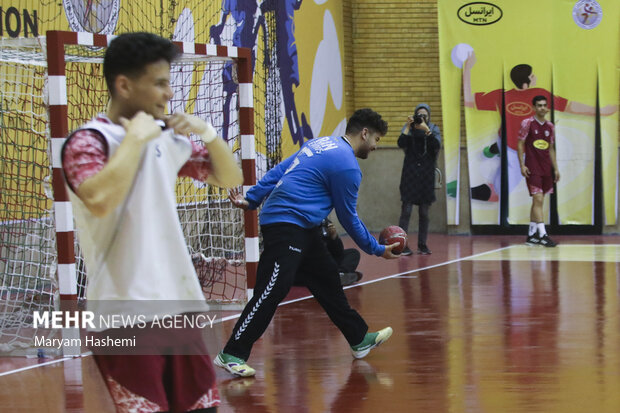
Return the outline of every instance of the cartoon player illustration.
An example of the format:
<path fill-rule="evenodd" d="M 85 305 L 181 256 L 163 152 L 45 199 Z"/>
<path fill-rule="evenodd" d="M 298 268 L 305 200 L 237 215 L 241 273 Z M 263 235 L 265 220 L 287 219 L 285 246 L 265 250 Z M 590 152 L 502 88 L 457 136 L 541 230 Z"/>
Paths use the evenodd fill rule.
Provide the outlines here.
<path fill-rule="evenodd" d="M 260 5 L 260 12 L 256 18 L 259 7 L 257 1 L 223 0 L 222 5 L 222 16 L 219 24 L 211 26 L 210 35 L 215 44 L 223 44 L 221 36 L 228 19 L 232 18 L 236 23 L 231 45 L 239 47 L 247 47 L 253 49 L 252 58 L 252 70 L 256 61 L 255 51 L 259 28 L 263 25 L 265 36 L 266 65 L 271 64 L 269 60 L 273 59 L 279 73 L 279 79 L 284 105 L 284 109 L 290 132 L 294 143 L 302 145 L 305 139 L 312 139 L 313 135 L 311 129 L 306 120 L 305 114 L 301 113 L 301 125 L 297 114 L 293 86 L 298 87 L 300 83 L 297 53 L 295 42 L 293 14 L 300 8 L 302 0 L 265 0 Z M 227 64 L 224 68 L 222 74 L 225 94 L 223 128 L 223 139 L 227 138 L 229 121 L 229 111 L 232 98 L 237 86 L 232 80 L 232 64 Z M 275 54 L 270 57 L 269 50 L 268 31 L 266 26 L 264 13 L 274 12 L 275 32 L 275 50 Z"/>
<path fill-rule="evenodd" d="M 235 23 L 235 29 L 232 38 L 232 46 L 239 47 L 246 47 L 252 49 L 252 71 L 254 70 L 256 58 L 255 53 L 255 48 L 260 26 L 264 24 L 264 19 L 262 15 L 256 16 L 258 9 L 257 1 L 250 0 L 223 0 L 222 5 L 222 15 L 220 23 L 210 27 L 210 37 L 213 39 L 214 43 L 219 45 L 223 44 L 221 36 L 229 17 L 233 19 Z M 225 98 L 223 109 L 222 137 L 227 141 L 230 119 L 230 106 L 233 94 L 237 92 L 237 85 L 233 78 L 232 67 L 232 63 L 227 63 L 222 70 L 223 90 Z"/>
<path fill-rule="evenodd" d="M 308 140 L 313 138 L 312 130 L 307 122 L 305 114 L 301 113 L 301 126 L 298 117 L 294 94 L 294 87 L 298 87 L 300 83 L 297 50 L 295 40 L 293 13 L 300 8 L 302 0 L 265 0 L 259 5 L 263 15 L 270 12 L 274 13 L 276 27 L 275 38 L 276 51 L 275 56 L 279 74 L 285 114 L 293 142 L 301 146 L 304 142 L 304 138 Z"/>
<path fill-rule="evenodd" d="M 532 99 L 538 95 L 545 96 L 551 103 L 551 93 L 545 89 L 535 87 L 537 79 L 531 66 L 527 64 L 520 64 L 513 67 L 510 74 L 511 79 L 515 85 L 514 89 L 505 90 L 497 89 L 486 93 L 482 92 L 472 93 L 471 84 L 471 70 L 476 62 L 475 52 L 471 51 L 463 66 L 463 82 L 465 106 L 482 110 L 502 112 L 502 97 L 504 100 L 505 112 L 508 171 L 508 193 L 512 192 L 522 179 L 521 171 L 517 153 L 519 129 L 522 121 L 534 115 L 531 103 Z M 498 167 L 493 181 L 471 188 L 471 198 L 483 201 L 498 202 L 501 182 L 501 169 Z M 570 101 L 557 95 L 553 97 L 553 110 L 574 114 L 595 116 L 597 110 L 593 107 L 582 103 Z M 483 152 L 486 157 L 500 156 L 501 127 L 498 134 L 498 141 L 485 148 Z M 614 105 L 608 105 L 600 109 L 600 116 L 608 116 L 614 113 L 618 108 Z"/>

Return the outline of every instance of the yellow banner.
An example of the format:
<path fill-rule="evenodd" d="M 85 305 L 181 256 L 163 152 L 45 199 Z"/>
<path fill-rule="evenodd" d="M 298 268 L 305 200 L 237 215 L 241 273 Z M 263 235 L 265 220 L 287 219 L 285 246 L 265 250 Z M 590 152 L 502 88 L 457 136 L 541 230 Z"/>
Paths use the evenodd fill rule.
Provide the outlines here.
<path fill-rule="evenodd" d="M 571 16 L 553 19 L 553 42 L 552 47 L 554 67 L 553 81 L 555 94 L 566 97 L 569 101 L 567 110 L 555 113 L 558 164 L 562 177 L 558 185 L 558 211 L 561 224 L 593 224 L 594 172 L 597 93 L 599 97 L 602 151 L 603 191 L 605 203 L 604 208 L 607 224 L 614 224 L 617 216 L 615 211 L 618 143 L 617 107 L 618 101 L 618 84 L 616 70 L 618 58 L 618 25 L 620 8 L 617 1 L 578 2 L 564 0 L 554 2 L 554 16 Z"/>
<path fill-rule="evenodd" d="M 446 188 L 447 225 L 459 225 L 459 200 L 460 184 L 459 180 L 460 170 L 460 146 L 461 138 L 460 133 L 461 129 L 460 116 L 460 93 L 454 93 L 461 90 L 461 74 L 460 69 L 466 56 L 466 49 L 460 49 L 457 43 L 458 33 L 453 33 L 454 25 L 450 24 L 452 15 L 452 8 L 439 6 L 438 10 L 439 16 L 440 67 L 441 85 L 441 102 L 443 110 L 443 128 L 444 164 Z M 455 49 L 459 53 L 452 53 Z"/>
<path fill-rule="evenodd" d="M 472 224 L 498 224 L 503 206 L 509 224 L 527 224 L 530 220 L 531 199 L 520 169 L 517 154 L 517 136 L 521 121 L 533 115 L 531 99 L 536 95 L 546 96 L 553 110 L 547 117 L 556 124 L 556 153 L 561 178 L 557 185 L 559 223 L 592 225 L 594 213 L 593 202 L 597 103 L 600 108 L 605 223 L 614 224 L 616 219 L 616 181 L 618 174 L 618 81 L 617 70 L 619 57 L 618 28 L 620 5 L 617 1 L 558 0 L 551 2 L 498 0 L 493 3 L 439 0 L 439 15 L 442 97 L 444 117 L 453 129 L 459 113 L 456 74 L 462 74 L 468 151 Z M 446 151 L 446 168 L 451 171 L 458 163 L 452 143 L 451 152 Z M 502 183 L 506 185 L 507 199 L 501 199 Z M 549 217 L 549 202 L 546 196 L 545 217 Z"/>
<path fill-rule="evenodd" d="M 600 119 L 602 166 L 604 203 L 604 225 L 615 225 L 617 221 L 618 209 L 617 203 L 618 195 L 618 172 L 619 118 L 618 105 L 620 104 L 618 95 L 620 88 L 620 47 L 619 43 L 620 35 L 620 2 L 614 0 L 601 2 L 604 8 L 600 23 L 602 30 L 594 29 L 590 35 L 588 46 L 589 58 L 597 62 L 598 74 L 598 100 L 601 114 Z"/>
<path fill-rule="evenodd" d="M 282 139 L 282 151 L 285 158 L 300 149 L 300 144 L 314 137 L 343 134 L 346 126 L 346 108 L 344 102 L 344 62 L 342 1 L 317 1 L 305 0 L 303 1 L 278 1 L 279 5 L 298 3 L 299 8 L 289 13 L 290 22 L 281 22 L 290 26 L 289 46 L 297 49 L 295 58 L 298 72 L 296 82 L 286 82 L 282 78 L 282 89 L 284 101 Z M 280 76 L 290 73 L 287 68 Z"/>
<path fill-rule="evenodd" d="M 259 178 L 271 165 L 267 161 L 285 157 L 297 150 L 303 142 L 313 137 L 344 133 L 347 109 L 344 103 L 342 1 L 317 2 L 309 0 L 218 1 L 186 0 L 171 2 L 143 0 L 138 7 L 125 0 L 60 0 L 0 0 L 0 38 L 41 37 L 49 30 L 67 30 L 107 34 L 118 34 L 131 31 L 150 31 L 177 41 L 216 44 L 251 48 L 254 54 L 254 91 L 256 151 Z M 44 59 L 43 54 L 29 56 L 25 53 L 24 64 L 2 64 L 0 83 L 2 87 L 0 118 L 6 139 L 1 143 L 5 151 L 4 174 L 17 179 L 6 179 L 1 189 L 8 208 L 0 212 L 0 221 L 42 217 L 51 208 L 51 201 L 44 192 L 44 181 L 49 174 L 48 168 L 44 87 L 45 67 L 31 62 Z M 208 70 L 196 66 L 191 72 L 176 70 L 173 65 L 172 84 L 176 95 L 170 106 L 171 111 L 194 112 L 201 101 L 218 99 L 207 115 L 225 138 L 236 123 L 237 93 L 228 69 Z M 90 64 L 88 76 L 68 76 L 68 96 L 76 98 L 69 105 L 70 131 L 104 108 L 107 92 L 97 68 Z M 28 105 L 35 101 L 36 110 L 25 111 L 21 106 Z M 222 114 L 232 108 L 230 120 Z M 184 188 L 195 189 L 188 182 Z M 226 80 L 231 87 L 223 86 Z"/>

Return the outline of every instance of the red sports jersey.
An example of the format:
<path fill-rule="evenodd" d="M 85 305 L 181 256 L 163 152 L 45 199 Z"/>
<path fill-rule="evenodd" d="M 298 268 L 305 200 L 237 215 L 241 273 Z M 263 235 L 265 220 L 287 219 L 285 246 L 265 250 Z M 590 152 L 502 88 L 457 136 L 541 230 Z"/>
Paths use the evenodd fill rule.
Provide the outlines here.
<path fill-rule="evenodd" d="M 89 129 L 82 129 L 73 133 L 66 144 L 63 155 L 63 169 L 69 186 L 75 190 L 83 181 L 99 172 L 104 167 L 108 160 L 107 144 L 99 132 Z M 205 181 L 211 172 L 212 168 L 208 152 L 205 147 L 190 140 L 192 147 L 192 156 L 181 169 L 178 174 L 179 177 L 190 177 L 199 181 Z M 99 116 L 95 120 L 105 123 L 110 123 L 106 116 Z"/>
<path fill-rule="evenodd" d="M 509 90 L 504 93 L 505 104 L 506 124 L 507 146 L 512 149 L 516 150 L 518 141 L 517 137 L 521 124 L 523 120 L 534 115 L 534 111 L 532 107 L 532 100 L 535 96 L 540 95 L 545 96 L 550 103 L 550 94 L 547 90 L 540 88 L 532 88 L 523 90 L 513 89 Z M 488 93 L 476 93 L 475 98 L 476 108 L 480 110 L 489 110 L 501 112 L 502 98 L 502 88 Z M 554 110 L 561 111 L 565 111 L 568 104 L 567 100 L 558 96 L 554 96 Z M 499 132 L 501 135 L 501 128 Z"/>
<path fill-rule="evenodd" d="M 551 176 L 552 172 L 552 164 L 549 152 L 554 142 L 554 126 L 551 122 L 546 121 L 542 124 L 532 116 L 522 121 L 518 139 L 525 141 L 525 165 L 530 171 L 531 175 L 547 176 Z"/>

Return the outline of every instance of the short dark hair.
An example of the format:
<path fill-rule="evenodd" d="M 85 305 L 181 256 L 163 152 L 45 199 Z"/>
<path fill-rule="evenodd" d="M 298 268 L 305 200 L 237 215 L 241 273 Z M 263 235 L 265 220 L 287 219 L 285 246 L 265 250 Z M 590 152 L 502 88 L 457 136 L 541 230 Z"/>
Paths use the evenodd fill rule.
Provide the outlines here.
<path fill-rule="evenodd" d="M 366 108 L 355 111 L 348 121 L 345 133 L 350 134 L 358 134 L 363 128 L 367 128 L 376 132 L 380 133 L 381 137 L 387 135 L 388 126 L 387 122 L 382 119 L 381 115 L 369 108 Z"/>
<path fill-rule="evenodd" d="M 532 100 L 532 105 L 535 106 L 537 102 L 542 100 L 547 101 L 547 99 L 546 97 L 541 95 L 536 95 Z"/>
<path fill-rule="evenodd" d="M 513 67 L 510 74 L 511 79 L 517 88 L 521 89 L 524 83 L 530 84 L 531 80 L 528 78 L 532 73 L 532 67 L 527 64 L 520 64 Z"/>
<path fill-rule="evenodd" d="M 104 57 L 103 70 L 107 86 L 111 94 L 114 95 L 114 82 L 117 76 L 121 74 L 130 77 L 136 77 L 142 75 L 147 65 L 154 63 L 163 59 L 170 63 L 179 55 L 179 51 L 172 41 L 151 33 L 143 32 L 136 32 L 122 34 L 113 39 L 110 43 L 107 49 Z"/>

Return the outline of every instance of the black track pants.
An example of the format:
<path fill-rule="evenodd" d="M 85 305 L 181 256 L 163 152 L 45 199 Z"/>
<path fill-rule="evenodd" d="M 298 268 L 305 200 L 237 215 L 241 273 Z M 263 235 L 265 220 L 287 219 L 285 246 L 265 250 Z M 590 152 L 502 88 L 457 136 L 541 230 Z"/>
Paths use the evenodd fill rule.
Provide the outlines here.
<path fill-rule="evenodd" d="M 286 296 L 294 282 L 300 265 L 306 270 L 303 282 L 312 293 L 332 321 L 341 331 L 350 345 L 357 345 L 362 341 L 369 328 L 361 316 L 349 304 L 340 283 L 339 273 L 337 265 L 330 255 L 321 237 L 319 228 L 305 229 L 292 224 L 272 224 L 261 227 L 264 249 L 258 264 L 256 284 L 253 295 L 240 316 L 224 349 L 225 353 L 247 360 L 255 341 L 259 339 L 269 325 L 278 305 Z"/>

